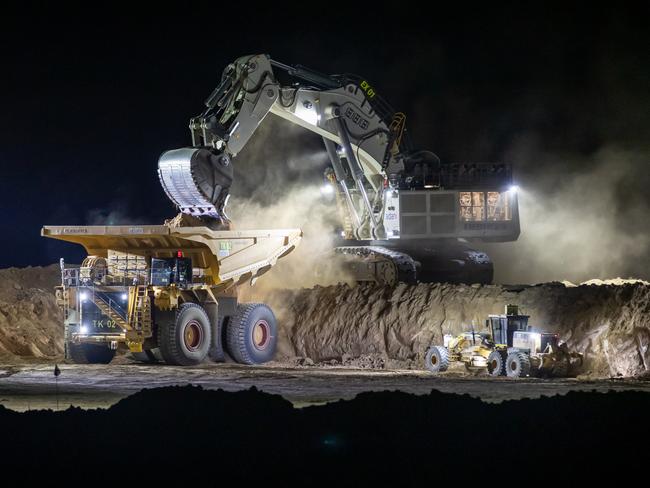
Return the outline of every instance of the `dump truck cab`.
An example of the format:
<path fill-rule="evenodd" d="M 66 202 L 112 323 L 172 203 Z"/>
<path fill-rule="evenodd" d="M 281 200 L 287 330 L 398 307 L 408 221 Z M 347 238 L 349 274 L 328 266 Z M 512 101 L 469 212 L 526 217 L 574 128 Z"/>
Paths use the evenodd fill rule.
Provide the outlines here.
<path fill-rule="evenodd" d="M 215 360 L 223 360 L 227 354 L 238 362 L 255 365 L 273 359 L 277 337 L 276 320 L 270 308 L 263 304 L 239 304 L 237 297 L 237 285 L 253 283 L 299 244 L 302 234 L 299 229 L 252 231 L 216 231 L 202 227 L 133 226 L 45 226 L 41 235 L 82 245 L 89 254 L 80 266 L 71 266 L 61 261 L 61 284 L 56 289 L 57 303 L 63 310 L 66 358 L 83 363 L 108 363 L 119 349 L 130 351 L 136 359 L 183 365 L 198 364 L 208 356 Z"/>

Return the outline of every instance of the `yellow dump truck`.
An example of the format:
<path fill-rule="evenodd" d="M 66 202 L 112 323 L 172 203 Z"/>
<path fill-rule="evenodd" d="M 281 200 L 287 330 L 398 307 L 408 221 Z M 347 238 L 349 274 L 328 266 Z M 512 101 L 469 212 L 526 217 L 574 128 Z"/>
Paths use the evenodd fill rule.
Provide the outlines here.
<path fill-rule="evenodd" d="M 63 309 L 66 357 L 76 363 L 109 363 L 119 349 L 128 350 L 139 361 L 186 365 L 198 364 L 208 357 L 215 361 L 223 361 L 228 356 L 241 364 L 260 364 L 272 359 L 276 350 L 277 328 L 275 316 L 267 305 L 259 303 L 237 303 L 237 285 L 254 281 L 299 244 L 303 233 L 298 229 L 237 231 L 217 231 L 204 227 L 172 227 L 164 225 L 138 226 L 44 226 L 41 235 L 82 245 L 88 254 L 80 266 L 69 266 L 61 260 L 61 284 L 56 289 L 57 304 Z"/>

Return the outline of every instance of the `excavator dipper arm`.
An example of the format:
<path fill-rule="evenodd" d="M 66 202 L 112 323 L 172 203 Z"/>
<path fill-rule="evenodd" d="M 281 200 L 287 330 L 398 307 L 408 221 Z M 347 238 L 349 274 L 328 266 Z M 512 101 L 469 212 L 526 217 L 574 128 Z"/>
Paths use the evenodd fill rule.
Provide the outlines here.
<path fill-rule="evenodd" d="M 328 179 L 335 185 L 342 215 L 343 241 L 336 251 L 350 258 L 359 280 L 385 283 L 427 281 L 492 282 L 492 264 L 486 254 L 469 248 L 469 241 L 514 241 L 520 235 L 517 196 L 511 189 L 512 175 L 509 165 L 489 163 L 456 163 L 442 165 L 436 155 L 428 151 L 411 151 L 405 128 L 405 115 L 392 109 L 363 78 L 352 75 L 325 75 L 303 67 L 282 64 L 263 54 L 240 57 L 227 66 L 218 85 L 206 100 L 204 112 L 190 120 L 192 147 L 167 151 L 160 158 L 158 168 L 161 183 L 169 198 L 186 214 L 207 220 L 209 225 L 229 222 L 225 210 L 233 177 L 233 161 L 270 113 L 322 136 L 332 167 Z"/>
<path fill-rule="evenodd" d="M 384 200 L 383 195 L 387 180 L 387 167 L 395 162 L 399 149 L 395 143 L 391 121 L 394 115 L 384 102 L 377 104 L 370 101 L 377 96 L 368 83 L 343 76 L 326 76 L 301 67 L 293 67 L 271 60 L 266 54 L 241 57 L 224 70 L 221 81 L 205 102 L 205 111 L 190 121 L 193 148 L 168 151 L 161 156 L 159 163 L 159 175 L 165 191 L 184 213 L 224 219 L 228 191 L 232 178 L 232 169 L 228 170 L 233 158 L 242 150 L 267 115 L 271 113 L 322 136 L 335 173 L 337 183 L 354 228 L 354 237 L 361 239 L 386 239 L 386 232 L 382 223 Z M 281 86 L 275 72 L 283 72 L 298 82 L 291 86 Z"/>

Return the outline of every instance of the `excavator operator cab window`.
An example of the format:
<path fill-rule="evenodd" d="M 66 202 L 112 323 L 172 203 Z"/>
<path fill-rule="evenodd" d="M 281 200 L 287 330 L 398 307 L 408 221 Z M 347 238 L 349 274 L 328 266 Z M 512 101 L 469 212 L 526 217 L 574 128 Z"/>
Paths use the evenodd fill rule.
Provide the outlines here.
<path fill-rule="evenodd" d="M 459 192 L 460 216 L 462 221 L 469 221 L 476 222 L 485 220 L 485 196 L 484 192 Z"/>
<path fill-rule="evenodd" d="M 512 220 L 511 193 L 509 192 L 487 192 L 487 221 L 508 221 Z"/>
<path fill-rule="evenodd" d="M 459 192 L 459 199 L 460 217 L 461 221 L 471 222 L 494 221 L 508 221 L 512 220 L 512 196 L 510 192 L 498 192 L 494 191 L 484 192 L 466 192 Z"/>

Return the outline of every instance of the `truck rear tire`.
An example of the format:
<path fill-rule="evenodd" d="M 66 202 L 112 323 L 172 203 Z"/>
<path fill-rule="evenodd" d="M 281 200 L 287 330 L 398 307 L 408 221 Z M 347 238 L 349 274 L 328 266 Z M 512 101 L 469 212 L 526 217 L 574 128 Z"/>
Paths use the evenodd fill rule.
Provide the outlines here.
<path fill-rule="evenodd" d="M 506 371 L 505 364 L 506 366 L 507 355 L 506 351 L 500 350 L 495 350 L 490 353 L 487 359 L 487 370 L 489 375 L 494 377 L 506 375 Z"/>
<path fill-rule="evenodd" d="M 507 355 L 506 366 L 507 377 L 525 377 L 529 375 L 531 367 L 530 362 L 529 356 L 525 353 L 521 352 L 514 352 Z"/>
<path fill-rule="evenodd" d="M 69 356 L 75 364 L 109 364 L 114 357 L 116 352 L 108 347 L 103 345 L 89 344 L 76 344 L 72 342 L 68 342 L 66 346 Z"/>
<path fill-rule="evenodd" d="M 161 356 L 167 364 L 186 366 L 200 364 L 206 357 L 212 341 L 210 323 L 207 313 L 200 305 L 193 303 L 183 303 L 178 309 L 173 321 L 168 318 L 159 324 L 158 341 Z"/>
<path fill-rule="evenodd" d="M 425 366 L 428 371 L 436 374 L 447 370 L 449 366 L 449 354 L 447 348 L 440 346 L 431 346 L 427 352 L 425 358 Z"/>
<path fill-rule="evenodd" d="M 227 351 L 237 363 L 252 365 L 266 363 L 274 358 L 277 344 L 277 321 L 270 307 L 261 303 L 251 303 L 249 304 L 240 304 L 237 308 L 236 312 L 229 320 L 226 327 Z"/>
<path fill-rule="evenodd" d="M 226 343 L 226 330 L 231 317 L 227 316 L 219 316 L 216 327 L 213 330 L 212 345 L 208 353 L 210 360 L 214 362 L 226 362 L 227 360 L 224 344 Z"/>

